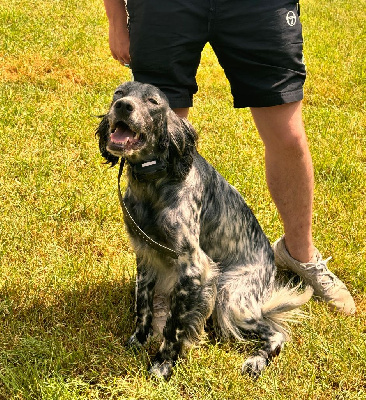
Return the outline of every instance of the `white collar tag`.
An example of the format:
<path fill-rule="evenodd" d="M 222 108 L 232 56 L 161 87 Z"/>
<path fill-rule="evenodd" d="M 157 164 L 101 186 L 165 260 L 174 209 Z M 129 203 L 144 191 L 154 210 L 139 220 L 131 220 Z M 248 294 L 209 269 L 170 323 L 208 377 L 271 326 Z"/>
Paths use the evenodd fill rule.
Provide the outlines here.
<path fill-rule="evenodd" d="M 149 166 L 154 165 L 158 162 L 155 160 L 147 162 L 146 162 L 142 164 L 141 165 L 142 168 L 148 167 Z"/>

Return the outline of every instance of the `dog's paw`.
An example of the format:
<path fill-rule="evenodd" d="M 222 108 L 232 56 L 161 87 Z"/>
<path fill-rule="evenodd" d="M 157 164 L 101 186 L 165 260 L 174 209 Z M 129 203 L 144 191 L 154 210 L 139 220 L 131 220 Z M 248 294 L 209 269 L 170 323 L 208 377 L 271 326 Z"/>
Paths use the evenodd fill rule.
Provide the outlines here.
<path fill-rule="evenodd" d="M 261 374 L 268 364 L 268 358 L 263 356 L 264 355 L 256 355 L 251 357 L 250 357 L 243 363 L 242 368 L 241 370 L 242 374 L 249 374 L 249 376 L 255 379 L 257 379 Z"/>
<path fill-rule="evenodd" d="M 168 361 L 163 361 L 162 363 L 158 361 L 155 361 L 152 365 L 149 370 L 149 373 L 154 377 L 160 379 L 164 378 L 165 380 L 169 380 L 172 374 L 173 370 L 173 363 Z"/>

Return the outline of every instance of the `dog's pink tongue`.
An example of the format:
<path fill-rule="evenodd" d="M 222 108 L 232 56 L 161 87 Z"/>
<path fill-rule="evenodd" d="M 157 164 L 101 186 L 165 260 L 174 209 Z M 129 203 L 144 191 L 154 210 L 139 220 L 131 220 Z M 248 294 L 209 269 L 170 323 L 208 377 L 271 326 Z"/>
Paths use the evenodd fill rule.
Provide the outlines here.
<path fill-rule="evenodd" d="M 117 127 L 115 131 L 112 133 L 110 137 L 112 142 L 124 144 L 125 143 L 134 141 L 134 133 L 129 129 L 128 128 L 124 129 Z"/>

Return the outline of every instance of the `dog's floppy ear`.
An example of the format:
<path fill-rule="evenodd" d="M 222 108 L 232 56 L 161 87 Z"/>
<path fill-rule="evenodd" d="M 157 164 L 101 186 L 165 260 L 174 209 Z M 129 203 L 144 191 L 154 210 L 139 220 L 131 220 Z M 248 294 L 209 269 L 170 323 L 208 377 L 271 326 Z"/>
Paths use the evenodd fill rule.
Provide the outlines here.
<path fill-rule="evenodd" d="M 175 111 L 169 110 L 167 117 L 167 129 L 169 140 L 169 158 L 173 165 L 175 174 L 178 179 L 183 179 L 188 173 L 193 161 L 193 154 L 195 150 L 195 146 L 197 139 L 197 134 L 193 127 L 187 120 L 176 115 Z"/>
<path fill-rule="evenodd" d="M 108 138 L 109 125 L 108 120 L 106 115 L 102 116 L 99 117 L 102 118 L 102 119 L 95 133 L 95 135 L 99 137 L 99 147 L 101 155 L 105 158 L 106 162 L 106 164 L 111 164 L 111 168 L 112 167 L 117 164 L 119 158 L 115 156 L 108 152 L 106 147 Z"/>
<path fill-rule="evenodd" d="M 170 140 L 170 144 L 171 150 L 175 151 L 179 157 L 186 153 L 187 148 L 194 146 L 197 140 L 197 134 L 192 125 L 188 121 L 187 119 L 179 117 L 173 110 L 169 110 L 167 117 L 167 129 Z"/>

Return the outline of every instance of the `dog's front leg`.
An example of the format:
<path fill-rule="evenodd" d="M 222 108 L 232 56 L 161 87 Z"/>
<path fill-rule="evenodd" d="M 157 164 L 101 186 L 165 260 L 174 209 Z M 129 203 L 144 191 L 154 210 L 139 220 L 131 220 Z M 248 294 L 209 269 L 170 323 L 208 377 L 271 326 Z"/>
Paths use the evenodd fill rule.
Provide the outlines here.
<path fill-rule="evenodd" d="M 145 343 L 152 330 L 153 306 L 153 298 L 155 283 L 155 278 L 147 268 L 137 259 L 137 272 L 135 308 L 136 308 L 136 328 L 134 333 L 130 338 L 127 345 L 134 346 L 139 346 Z"/>
<path fill-rule="evenodd" d="M 207 319 L 211 314 L 215 303 L 216 293 L 216 266 L 201 249 L 189 255 L 183 255 L 179 257 L 179 277 L 172 294 L 171 301 L 171 309 L 163 332 L 164 340 L 149 371 L 155 376 L 168 379 L 172 373 L 172 369 L 183 348 L 193 342 L 198 340 Z"/>

